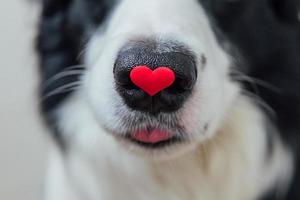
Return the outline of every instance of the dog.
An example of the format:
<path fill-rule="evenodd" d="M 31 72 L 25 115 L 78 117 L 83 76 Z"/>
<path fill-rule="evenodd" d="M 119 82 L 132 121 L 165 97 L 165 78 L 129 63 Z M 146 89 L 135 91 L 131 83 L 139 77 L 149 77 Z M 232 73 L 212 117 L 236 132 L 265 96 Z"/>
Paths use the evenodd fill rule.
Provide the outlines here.
<path fill-rule="evenodd" d="M 135 0 L 43 0 L 37 43 L 37 50 L 40 62 L 41 92 L 41 112 L 54 138 L 50 153 L 45 185 L 45 200 L 227 200 L 300 200 L 300 173 L 299 169 L 300 121 L 300 39 L 299 2 L 295 0 Z"/>

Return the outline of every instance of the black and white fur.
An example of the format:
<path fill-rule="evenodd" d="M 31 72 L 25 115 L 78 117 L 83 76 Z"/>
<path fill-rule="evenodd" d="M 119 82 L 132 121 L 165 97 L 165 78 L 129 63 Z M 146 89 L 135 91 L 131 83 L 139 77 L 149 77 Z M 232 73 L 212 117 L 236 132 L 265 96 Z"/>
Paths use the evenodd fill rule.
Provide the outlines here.
<path fill-rule="evenodd" d="M 300 92 L 300 34 L 298 2 L 297 0 L 157 0 L 43 0 L 43 10 L 39 29 L 38 50 L 40 58 L 42 111 L 57 142 L 53 147 L 50 155 L 45 194 L 46 200 L 208 200 L 255 200 L 266 199 L 295 200 L 300 199 L 299 148 Z M 177 41 L 186 45 L 196 56 L 198 72 L 198 79 L 192 94 L 179 111 L 172 114 L 162 113 L 156 116 L 133 111 L 126 106 L 115 89 L 113 67 L 118 53 L 125 44 L 138 38 L 151 38 L 158 42 Z M 168 146 L 162 149 L 150 149 L 141 147 L 122 139 L 122 134 L 135 128 L 148 125 L 170 127 L 174 118 L 185 132 L 185 142 Z M 143 118 L 141 124 L 135 122 Z"/>

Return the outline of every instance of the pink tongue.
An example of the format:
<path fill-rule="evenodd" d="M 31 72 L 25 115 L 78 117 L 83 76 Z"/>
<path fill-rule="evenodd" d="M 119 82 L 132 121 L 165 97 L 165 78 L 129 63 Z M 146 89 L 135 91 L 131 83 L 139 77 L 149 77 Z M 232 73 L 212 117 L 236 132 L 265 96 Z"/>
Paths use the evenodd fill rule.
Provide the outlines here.
<path fill-rule="evenodd" d="M 158 130 L 154 130 L 149 132 L 147 131 L 140 131 L 135 133 L 132 137 L 136 140 L 140 142 L 147 143 L 156 143 L 160 142 L 165 141 L 171 138 L 173 136 L 170 133 Z"/>

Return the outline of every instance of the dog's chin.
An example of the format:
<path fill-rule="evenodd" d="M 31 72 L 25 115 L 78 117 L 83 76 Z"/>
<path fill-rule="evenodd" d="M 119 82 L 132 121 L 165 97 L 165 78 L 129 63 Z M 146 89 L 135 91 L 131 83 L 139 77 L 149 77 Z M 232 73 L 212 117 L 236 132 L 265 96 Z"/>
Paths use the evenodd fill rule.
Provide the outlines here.
<path fill-rule="evenodd" d="M 184 133 L 171 133 L 165 131 L 167 130 L 161 131 L 156 130 L 158 135 L 151 135 L 148 129 L 147 131 L 149 135 L 145 136 L 146 133 L 141 133 L 141 131 L 133 133 L 121 134 L 113 134 L 116 140 L 127 150 L 132 154 L 143 157 L 145 159 L 154 161 L 158 161 L 171 160 L 188 152 L 196 148 L 198 143 L 190 138 Z"/>

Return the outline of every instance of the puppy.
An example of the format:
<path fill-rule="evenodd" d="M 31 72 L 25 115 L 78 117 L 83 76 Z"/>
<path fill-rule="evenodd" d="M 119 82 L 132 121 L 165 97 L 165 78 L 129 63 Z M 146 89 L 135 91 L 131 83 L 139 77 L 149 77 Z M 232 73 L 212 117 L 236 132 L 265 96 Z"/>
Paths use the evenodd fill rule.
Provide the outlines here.
<path fill-rule="evenodd" d="M 298 14 L 298 0 L 240 0 L 236 1 L 218 0 L 44 0 L 37 46 L 40 61 L 42 113 L 56 141 L 53 146 L 50 154 L 45 193 L 45 200 L 221 200 L 253 200 L 268 199 L 293 200 L 300 199 L 299 155 L 300 83 L 300 32 Z M 170 83 L 164 83 L 166 77 L 170 77 Z M 154 80 L 153 73 L 161 77 Z M 145 85 L 136 83 L 135 77 Z"/>

